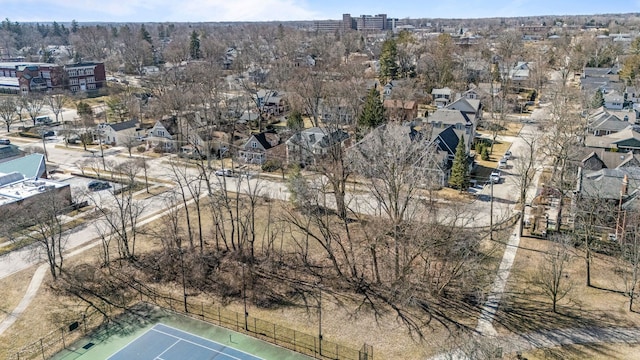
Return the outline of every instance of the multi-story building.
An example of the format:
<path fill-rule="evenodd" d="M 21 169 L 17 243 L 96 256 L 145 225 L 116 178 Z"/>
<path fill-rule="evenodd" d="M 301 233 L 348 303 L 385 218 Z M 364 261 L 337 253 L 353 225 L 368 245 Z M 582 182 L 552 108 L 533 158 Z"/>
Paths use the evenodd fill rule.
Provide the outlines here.
<path fill-rule="evenodd" d="M 104 63 L 85 62 L 66 65 L 64 67 L 68 81 L 68 87 L 71 92 L 96 90 L 103 87 L 106 80 L 106 77 Z"/>
<path fill-rule="evenodd" d="M 371 31 L 394 30 L 398 24 L 398 18 L 387 18 L 387 14 L 379 14 L 374 16 L 370 15 L 361 15 L 358 17 L 353 17 L 349 14 L 343 14 L 342 21 L 338 20 L 322 20 L 314 21 L 314 29 L 318 31 L 329 32 L 334 32 L 339 30 L 346 31 L 352 30 L 365 31 Z"/>
<path fill-rule="evenodd" d="M 56 89 L 67 89 L 73 92 L 95 90 L 103 87 L 106 77 L 104 63 L 84 63 L 70 64 L 62 66 L 55 64 L 31 62 L 0 62 L 0 92 L 27 94 L 33 91 L 46 91 Z"/>

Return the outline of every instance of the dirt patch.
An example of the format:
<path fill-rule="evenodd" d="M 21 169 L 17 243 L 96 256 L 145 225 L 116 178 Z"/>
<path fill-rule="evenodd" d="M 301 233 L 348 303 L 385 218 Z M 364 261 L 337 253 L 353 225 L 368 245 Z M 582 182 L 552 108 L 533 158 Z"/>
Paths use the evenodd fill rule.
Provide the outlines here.
<path fill-rule="evenodd" d="M 0 280 L 0 289 L 2 289 L 2 295 L 0 298 L 0 321 L 4 320 L 14 309 L 21 300 L 24 295 L 33 275 L 35 271 L 35 268 L 30 268 L 12 275 L 4 279 Z"/>
<path fill-rule="evenodd" d="M 595 345 L 576 345 L 537 350 L 529 352 L 523 353 L 523 359 L 533 360 L 564 359 L 581 359 L 604 360 L 640 360 L 640 344 L 630 344 L 620 343 L 610 344 L 604 343 Z"/>

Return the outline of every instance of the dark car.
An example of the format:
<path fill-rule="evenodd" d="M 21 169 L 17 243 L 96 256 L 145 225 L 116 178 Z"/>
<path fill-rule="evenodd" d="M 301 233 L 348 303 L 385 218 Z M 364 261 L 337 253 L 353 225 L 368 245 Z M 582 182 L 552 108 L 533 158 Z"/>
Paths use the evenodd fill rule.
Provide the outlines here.
<path fill-rule="evenodd" d="M 46 138 L 48 137 L 52 137 L 55 136 L 55 132 L 53 131 L 46 131 L 44 132 L 43 132 L 42 136 Z"/>
<path fill-rule="evenodd" d="M 105 181 L 95 180 L 93 180 L 87 185 L 88 189 L 92 191 L 97 191 L 107 189 L 111 187 L 111 184 Z"/>
<path fill-rule="evenodd" d="M 0 139 L 0 145 L 8 145 L 10 144 L 10 140 L 5 138 L 1 138 L 3 139 Z"/>

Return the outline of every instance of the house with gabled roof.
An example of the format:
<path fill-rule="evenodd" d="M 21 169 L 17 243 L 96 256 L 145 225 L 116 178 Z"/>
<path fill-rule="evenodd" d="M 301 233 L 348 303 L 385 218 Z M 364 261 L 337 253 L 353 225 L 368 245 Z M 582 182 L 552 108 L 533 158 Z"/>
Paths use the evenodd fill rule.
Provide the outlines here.
<path fill-rule="evenodd" d="M 273 132 L 260 132 L 262 133 L 252 134 L 243 146 L 239 149 L 239 159 L 243 162 L 262 165 L 269 159 L 269 155 L 274 153 L 277 147 L 281 147 L 279 135 Z"/>
<path fill-rule="evenodd" d="M 432 89 L 431 93 L 433 100 L 434 104 L 439 108 L 445 107 L 447 105 L 453 100 L 453 90 L 447 87 L 442 88 L 436 88 Z"/>
<path fill-rule="evenodd" d="M 445 107 L 446 109 L 455 110 L 462 112 L 473 118 L 472 122 L 476 122 L 481 119 L 482 115 L 482 102 L 478 99 L 470 99 L 465 97 L 461 97 L 456 100 Z"/>
<path fill-rule="evenodd" d="M 446 109 L 439 109 L 432 113 L 426 118 L 417 118 L 424 123 L 431 125 L 434 132 L 438 132 L 450 126 L 452 126 L 459 138 L 464 135 L 466 151 L 470 153 L 475 136 L 478 120 L 474 114 L 452 109 L 444 108 Z"/>
<path fill-rule="evenodd" d="M 628 112 L 625 114 L 613 111 L 600 107 L 589 113 L 587 121 L 588 121 L 586 128 L 587 132 L 595 136 L 602 136 L 607 135 L 621 131 L 633 124 L 629 120 L 629 115 L 633 115 L 635 123 L 635 112 Z"/>
<path fill-rule="evenodd" d="M 138 128 L 138 120 L 135 119 L 117 123 L 103 123 L 98 125 L 97 130 L 97 136 L 101 136 L 103 141 L 108 144 L 111 144 L 115 146 L 121 145 L 130 139 L 135 137 L 142 136 L 142 129 Z"/>
<path fill-rule="evenodd" d="M 624 103 L 624 96 L 617 91 L 616 90 L 613 90 L 606 92 L 603 97 L 604 97 L 604 107 L 608 109 L 617 110 L 622 110 Z"/>
<path fill-rule="evenodd" d="M 394 121 L 403 122 L 411 120 L 417 117 L 418 111 L 418 105 L 416 101 L 410 100 L 396 100 L 386 99 L 383 103 L 384 108 L 389 121 Z"/>
<path fill-rule="evenodd" d="M 322 157 L 329 153 L 333 148 L 343 146 L 350 137 L 348 133 L 340 129 L 333 129 L 314 127 L 302 131 L 295 134 L 286 141 L 286 154 L 287 162 L 292 163 L 297 162 L 304 165 L 315 163 L 317 157 Z"/>
<path fill-rule="evenodd" d="M 602 136 L 596 136 L 590 135 L 586 137 L 584 143 L 586 147 L 609 149 L 619 152 L 627 152 L 631 151 L 634 153 L 640 153 L 640 134 L 632 125 L 618 132 Z"/>
<path fill-rule="evenodd" d="M 177 119 L 174 115 L 157 120 L 153 127 L 148 131 L 147 142 L 153 147 L 162 147 L 164 151 L 169 151 L 176 148 L 175 142 L 177 141 L 180 131 Z"/>

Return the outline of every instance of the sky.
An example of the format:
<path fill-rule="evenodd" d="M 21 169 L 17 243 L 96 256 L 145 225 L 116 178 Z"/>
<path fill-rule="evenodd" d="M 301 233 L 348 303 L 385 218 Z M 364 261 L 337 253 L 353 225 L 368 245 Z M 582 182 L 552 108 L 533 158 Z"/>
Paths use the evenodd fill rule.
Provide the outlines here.
<path fill-rule="evenodd" d="M 1 17 L 20 22 L 68 22 L 74 19 L 80 22 L 196 22 L 239 21 L 275 21 L 341 19 L 343 13 L 349 13 L 353 16 L 385 14 L 393 18 L 464 18 L 507 17 L 541 15 L 584 15 L 591 14 L 640 12 L 640 0 L 437 0 L 358 0 L 354 1 L 336 0 L 0 0 Z"/>

